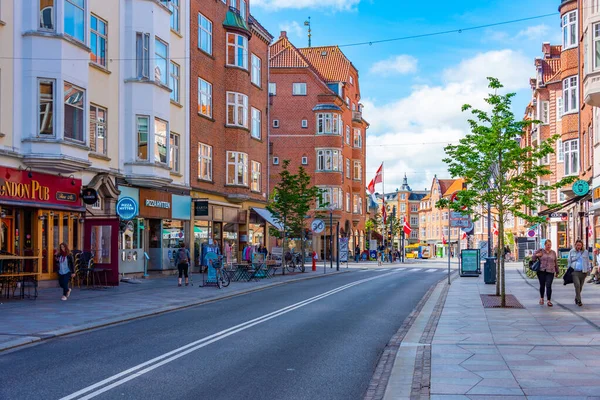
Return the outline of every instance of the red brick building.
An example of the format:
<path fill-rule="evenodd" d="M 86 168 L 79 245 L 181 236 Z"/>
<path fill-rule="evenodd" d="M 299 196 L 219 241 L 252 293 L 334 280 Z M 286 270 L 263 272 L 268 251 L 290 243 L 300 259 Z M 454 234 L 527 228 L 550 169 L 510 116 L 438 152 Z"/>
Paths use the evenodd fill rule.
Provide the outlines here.
<path fill-rule="evenodd" d="M 291 170 L 295 171 L 302 164 L 313 177 L 312 183 L 324 190 L 325 201 L 333 205 L 333 224 L 340 223 L 340 236 L 349 238 L 349 247 L 353 250 L 357 244 L 364 250 L 365 246 L 364 225 L 367 211 L 365 174 L 366 134 L 368 124 L 362 117 L 362 110 L 358 71 L 338 47 L 332 46 L 325 47 L 297 48 L 289 41 L 285 32 L 281 32 L 280 38 L 271 46 L 270 55 L 270 168 L 270 191 L 275 186 L 283 160 L 289 160 Z M 329 226 L 326 234 L 313 239 L 313 249 L 322 254 L 324 242 L 329 236 Z"/>
<path fill-rule="evenodd" d="M 191 4 L 191 18 L 190 85 L 190 180 L 193 198 L 209 200 L 208 215 L 195 215 L 194 220 L 195 243 L 197 247 L 217 241 L 224 254 L 231 248 L 232 257 L 237 257 L 245 245 L 267 244 L 268 230 L 259 212 L 266 206 L 268 189 L 265 175 L 268 159 L 267 153 L 268 47 L 273 38 L 250 14 L 251 1 L 239 0 L 220 1 L 194 0 Z"/>

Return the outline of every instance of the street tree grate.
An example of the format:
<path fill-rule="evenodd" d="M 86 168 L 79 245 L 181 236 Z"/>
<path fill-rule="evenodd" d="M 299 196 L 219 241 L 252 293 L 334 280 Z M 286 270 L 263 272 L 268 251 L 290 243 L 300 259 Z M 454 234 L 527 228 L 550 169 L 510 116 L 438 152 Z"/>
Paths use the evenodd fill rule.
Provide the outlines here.
<path fill-rule="evenodd" d="M 482 294 L 480 295 L 484 308 L 503 308 L 501 305 L 501 296 L 491 295 L 487 295 Z M 515 296 L 508 294 L 505 295 L 506 305 L 504 308 L 518 308 L 522 309 L 525 308 L 517 299 Z"/>

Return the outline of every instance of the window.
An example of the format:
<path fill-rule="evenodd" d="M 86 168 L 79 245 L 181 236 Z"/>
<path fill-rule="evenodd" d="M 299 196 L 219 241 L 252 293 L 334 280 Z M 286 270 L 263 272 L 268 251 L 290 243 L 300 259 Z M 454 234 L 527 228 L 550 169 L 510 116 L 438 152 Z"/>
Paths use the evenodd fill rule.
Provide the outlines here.
<path fill-rule="evenodd" d="M 198 37 L 198 47 L 205 52 L 212 55 L 212 22 L 200 13 L 198 16 L 198 24 L 199 28 Z"/>
<path fill-rule="evenodd" d="M 240 10 L 240 15 L 245 21 L 246 17 L 246 1 L 244 0 L 240 0 L 240 5 L 239 12 Z"/>
<path fill-rule="evenodd" d="M 360 129 L 354 129 L 354 147 L 357 148 L 362 148 L 362 134 Z"/>
<path fill-rule="evenodd" d="M 167 140 L 168 124 L 166 121 L 156 118 L 154 120 L 154 142 L 155 146 L 154 151 L 154 162 L 160 162 L 158 163 L 168 164 L 168 145 Z"/>
<path fill-rule="evenodd" d="M 362 199 L 359 194 L 354 194 L 353 199 L 353 213 L 356 214 L 362 214 Z"/>
<path fill-rule="evenodd" d="M 321 194 L 321 200 L 316 202 L 318 203 L 317 208 L 327 208 L 331 207 L 338 210 L 343 210 L 343 205 L 344 197 L 343 192 L 341 188 L 331 187 L 319 187 Z"/>
<path fill-rule="evenodd" d="M 349 109 L 350 105 L 350 99 L 347 95 L 345 98 L 345 102 Z"/>
<path fill-rule="evenodd" d="M 252 178 L 251 185 L 251 190 L 255 192 L 260 192 L 262 187 L 261 186 L 261 163 L 254 161 L 252 161 L 251 166 L 251 180 Z"/>
<path fill-rule="evenodd" d="M 352 111 L 355 111 L 356 110 L 356 106 L 355 103 L 352 103 L 351 107 Z"/>
<path fill-rule="evenodd" d="M 55 21 L 55 15 L 54 11 L 55 9 L 54 5 L 55 0 L 47 0 L 43 1 L 39 1 L 39 29 L 44 30 L 55 31 L 54 19 Z"/>
<path fill-rule="evenodd" d="M 248 59 L 247 55 L 248 47 L 248 39 L 244 36 L 237 34 L 231 33 L 227 33 L 227 65 L 235 66 L 241 68 L 248 69 Z"/>
<path fill-rule="evenodd" d="M 227 125 L 243 127 L 248 127 L 248 97 L 243 94 L 232 92 L 227 92 Z"/>
<path fill-rule="evenodd" d="M 413 227 L 418 225 L 418 217 L 410 217 L 410 221 L 411 227 Z"/>
<path fill-rule="evenodd" d="M 180 173 L 180 156 L 179 151 L 180 135 L 171 132 L 170 134 L 169 163 L 170 167 L 173 172 Z"/>
<path fill-rule="evenodd" d="M 350 145 L 351 141 L 350 136 L 350 128 L 347 124 L 346 127 L 346 133 L 345 138 L 346 144 Z"/>
<path fill-rule="evenodd" d="M 54 120 L 53 116 L 54 112 L 54 105 L 55 81 L 48 79 L 40 79 L 38 82 L 38 105 L 39 109 L 38 118 L 38 123 L 39 129 L 38 134 L 41 136 L 55 136 L 54 125 Z"/>
<path fill-rule="evenodd" d="M 308 120 L 304 119 L 301 122 L 301 127 L 304 128 L 308 128 Z"/>
<path fill-rule="evenodd" d="M 269 83 L 268 85 L 268 89 L 269 95 L 276 95 L 277 87 L 276 88 L 276 83 Z"/>
<path fill-rule="evenodd" d="M 169 9 L 170 9 L 172 13 L 170 19 L 170 28 L 176 32 L 180 32 L 180 20 L 179 16 L 180 12 L 179 13 L 180 1 L 178 0 L 170 0 L 169 3 Z"/>
<path fill-rule="evenodd" d="M 600 23 L 598 23 L 593 25 L 593 68 L 594 70 L 600 68 Z"/>
<path fill-rule="evenodd" d="M 181 102 L 180 101 L 180 84 L 179 86 L 180 78 L 180 66 L 172 61 L 170 63 L 170 74 L 169 87 L 171 90 L 170 99 L 177 103 Z"/>
<path fill-rule="evenodd" d="M 235 185 L 248 186 L 248 157 L 246 153 L 227 151 L 227 185 Z"/>
<path fill-rule="evenodd" d="M 327 149 L 321 149 L 317 151 L 317 171 L 342 171 L 343 165 L 343 156 L 341 155 L 341 151 L 337 150 Z"/>
<path fill-rule="evenodd" d="M 351 177 L 351 169 L 350 165 L 351 165 L 350 159 L 346 158 L 346 178 L 350 179 Z"/>
<path fill-rule="evenodd" d="M 561 121 L 562 120 L 563 108 L 563 101 L 562 97 L 560 97 L 556 99 L 556 119 L 557 121 Z"/>
<path fill-rule="evenodd" d="M 251 80 L 252 84 L 253 83 L 257 86 L 261 87 L 261 60 L 259 57 L 254 54 L 253 53 L 251 57 L 252 61 Z"/>
<path fill-rule="evenodd" d="M 168 71 L 168 44 L 157 38 L 155 40 L 155 61 L 156 61 L 154 74 L 154 80 L 168 86 L 168 81 L 167 77 Z"/>
<path fill-rule="evenodd" d="M 199 143 L 198 150 L 198 179 L 210 181 L 212 180 L 212 146 L 203 143 Z"/>
<path fill-rule="evenodd" d="M 251 112 L 252 116 L 252 123 L 251 136 L 258 139 L 261 139 L 261 113 L 258 109 L 252 108 Z"/>
<path fill-rule="evenodd" d="M 400 212 L 405 213 L 406 211 L 406 205 L 405 203 L 401 203 L 400 206 Z"/>
<path fill-rule="evenodd" d="M 307 93 L 307 84 L 305 83 L 293 83 L 293 90 L 292 94 L 295 95 L 300 95 L 305 96 Z"/>
<path fill-rule="evenodd" d="M 279 126 L 279 120 L 273 120 L 273 126 L 274 128 L 278 128 Z"/>
<path fill-rule="evenodd" d="M 208 82 L 199 77 L 198 82 L 199 89 L 198 98 L 198 113 L 204 115 L 208 117 L 212 117 L 212 85 Z"/>
<path fill-rule="evenodd" d="M 337 135 L 341 134 L 341 119 L 338 114 L 330 113 L 317 113 L 317 134 L 332 134 Z"/>
<path fill-rule="evenodd" d="M 353 76 L 349 76 L 349 80 L 350 84 L 354 84 Z"/>
<path fill-rule="evenodd" d="M 102 204 L 101 197 L 98 197 L 98 200 L 90 207 L 93 209 L 97 210 L 101 210 L 102 208 Z"/>
<path fill-rule="evenodd" d="M 137 147 L 138 149 L 137 160 L 149 161 L 148 148 L 149 124 L 149 116 L 137 116 L 136 120 L 137 130 Z"/>
<path fill-rule="evenodd" d="M 360 181 L 362 176 L 362 166 L 360 161 L 354 161 L 354 170 L 353 179 L 356 180 Z"/>
<path fill-rule="evenodd" d="M 351 201 L 350 194 L 348 191 L 346 194 L 346 212 L 350 212 L 351 210 Z"/>
<path fill-rule="evenodd" d="M 557 203 L 561 203 L 565 201 L 566 201 L 566 195 L 559 189 L 557 189 Z"/>
<path fill-rule="evenodd" d="M 83 142 L 85 141 L 84 134 L 84 89 L 79 88 L 65 81 L 64 86 L 64 138 Z"/>
<path fill-rule="evenodd" d="M 563 45 L 563 50 L 564 50 L 577 46 L 577 11 L 573 11 L 564 15 L 562 19 Z"/>
<path fill-rule="evenodd" d="M 418 208 L 419 208 L 417 204 L 412 204 L 411 207 L 411 212 L 418 212 Z"/>
<path fill-rule="evenodd" d="M 64 33 L 81 42 L 85 42 L 85 0 L 65 0 L 64 7 Z"/>
<path fill-rule="evenodd" d="M 149 47 L 150 37 L 149 33 L 142 33 L 138 32 L 136 35 L 136 70 L 138 78 L 149 78 Z"/>
<path fill-rule="evenodd" d="M 558 139 L 556 143 L 557 149 L 557 162 L 563 162 L 564 160 L 564 148 L 563 143 L 561 139 Z"/>
<path fill-rule="evenodd" d="M 401 200 L 406 200 L 406 193 L 401 193 Z"/>
<path fill-rule="evenodd" d="M 309 157 L 303 156 L 301 162 L 302 160 L 302 165 L 308 165 L 308 158 Z"/>
<path fill-rule="evenodd" d="M 548 204 L 551 203 L 551 191 L 549 190 L 543 190 L 544 198 L 544 202 Z M 550 185 L 550 182 L 546 181 L 542 181 L 541 184 L 542 186 L 546 186 Z"/>
<path fill-rule="evenodd" d="M 541 104 L 541 110 L 540 119 L 543 125 L 544 124 L 549 124 L 549 119 L 550 121 L 549 114 L 549 102 L 547 101 L 542 101 Z"/>
<path fill-rule="evenodd" d="M 570 175 L 577 175 L 579 172 L 579 158 L 578 139 L 563 142 L 564 144 L 564 172 L 565 176 Z"/>
<path fill-rule="evenodd" d="M 273 165 L 279 165 L 279 157 L 273 157 Z"/>
<path fill-rule="evenodd" d="M 91 54 L 90 52 L 91 61 L 104 67 L 107 66 L 106 60 L 107 30 L 107 22 L 93 15 L 91 17 L 90 38 L 90 42 Z"/>
<path fill-rule="evenodd" d="M 568 78 L 563 81 L 563 114 L 572 112 L 576 112 L 578 108 L 578 87 L 577 83 L 578 79 L 576 75 L 572 77 Z"/>
<path fill-rule="evenodd" d="M 90 104 L 90 123 L 91 145 L 92 151 L 105 155 L 107 154 L 107 139 L 106 135 L 107 131 L 107 112 L 104 108 Z"/>

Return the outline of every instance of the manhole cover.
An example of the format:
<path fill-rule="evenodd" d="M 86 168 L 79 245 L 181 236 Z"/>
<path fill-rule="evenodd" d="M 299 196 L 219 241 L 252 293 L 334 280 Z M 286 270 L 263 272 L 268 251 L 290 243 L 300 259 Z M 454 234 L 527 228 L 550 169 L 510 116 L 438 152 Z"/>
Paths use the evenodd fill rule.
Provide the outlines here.
<path fill-rule="evenodd" d="M 484 295 L 480 295 L 484 308 L 501 308 L 501 296 L 491 295 Z M 517 300 L 515 296 L 506 293 L 505 298 L 506 304 L 505 308 L 524 308 L 522 304 Z"/>

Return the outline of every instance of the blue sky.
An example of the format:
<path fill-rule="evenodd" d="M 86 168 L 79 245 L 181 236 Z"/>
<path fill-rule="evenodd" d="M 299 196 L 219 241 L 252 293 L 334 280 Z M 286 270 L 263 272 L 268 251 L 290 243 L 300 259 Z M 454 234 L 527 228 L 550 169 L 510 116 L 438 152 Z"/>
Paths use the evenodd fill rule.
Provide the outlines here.
<path fill-rule="evenodd" d="M 385 162 L 386 192 L 399 186 L 406 172 L 412 187 L 420 190 L 429 187 L 434 174 L 444 178 L 449 176 L 442 161 L 444 144 L 456 141 L 467 132 L 466 115 L 459 110 L 465 102 L 483 107 L 482 100 L 487 93 L 486 76 L 496 76 L 504 82 L 507 90 L 517 92 L 513 111 L 520 118 L 530 96 L 528 78 L 534 75 L 533 61 L 541 55 L 542 42 L 547 41 L 557 45 L 560 38 L 560 20 L 558 14 L 549 17 L 459 33 L 356 47 L 341 47 L 359 71 L 364 117 L 372 124 L 367 133 L 367 180 L 371 179 L 380 163 Z M 364 42 L 478 26 L 557 12 L 559 1 L 538 0 L 450 1 L 338 0 L 251 0 L 251 13 L 277 38 L 281 30 L 287 30 L 289 39 L 300 48 L 308 44 L 303 22 L 311 16 L 313 46 Z"/>

